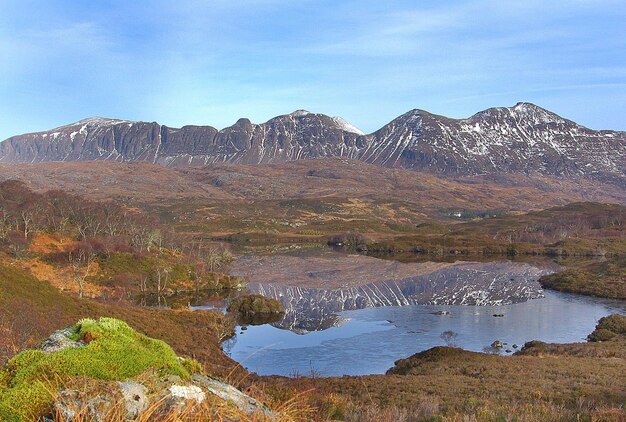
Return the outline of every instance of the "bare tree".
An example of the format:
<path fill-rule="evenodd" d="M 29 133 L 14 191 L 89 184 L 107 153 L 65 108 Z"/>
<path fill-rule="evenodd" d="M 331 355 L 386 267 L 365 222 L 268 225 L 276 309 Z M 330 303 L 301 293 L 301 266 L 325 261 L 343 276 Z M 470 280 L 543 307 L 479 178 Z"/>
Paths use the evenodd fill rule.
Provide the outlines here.
<path fill-rule="evenodd" d="M 34 223 L 35 210 L 31 208 L 21 210 L 20 215 L 24 236 L 24 238 L 27 239 L 34 229 Z"/>
<path fill-rule="evenodd" d="M 209 272 L 214 272 L 232 263 L 233 258 L 231 253 L 226 249 L 222 247 L 214 246 L 210 246 L 204 254 L 204 261 L 208 268 Z"/>
<path fill-rule="evenodd" d="M 157 247 L 160 253 L 163 249 L 163 237 L 159 229 L 151 231 L 147 234 L 146 241 L 146 248 L 148 252 L 151 252 L 152 247 Z"/>
<path fill-rule="evenodd" d="M 85 281 L 89 274 L 97 256 L 97 255 L 91 246 L 87 244 L 82 244 L 68 253 L 68 260 L 73 268 L 74 278 L 77 283 L 79 291 L 79 297 L 82 298 L 84 294 L 84 287 Z"/>
<path fill-rule="evenodd" d="M 155 284 L 157 294 L 160 296 L 165 290 L 167 287 L 171 270 L 169 267 L 161 266 L 159 264 L 152 274 L 152 278 Z"/>

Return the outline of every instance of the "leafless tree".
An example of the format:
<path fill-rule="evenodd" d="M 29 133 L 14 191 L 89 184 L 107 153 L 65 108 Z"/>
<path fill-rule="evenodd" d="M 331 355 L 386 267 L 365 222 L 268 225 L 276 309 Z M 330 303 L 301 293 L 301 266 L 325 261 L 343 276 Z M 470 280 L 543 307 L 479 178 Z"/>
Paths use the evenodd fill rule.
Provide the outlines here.
<path fill-rule="evenodd" d="M 91 246 L 86 244 L 83 244 L 68 252 L 68 260 L 73 268 L 74 278 L 77 283 L 79 291 L 79 297 L 82 298 L 84 294 L 84 285 L 86 280 L 97 257 L 97 255 Z"/>
<path fill-rule="evenodd" d="M 152 249 L 154 247 L 158 248 L 158 252 L 162 252 L 163 248 L 163 237 L 161 234 L 160 230 L 156 229 L 158 230 L 153 230 L 148 233 L 146 239 L 146 248 L 149 253 Z"/>
<path fill-rule="evenodd" d="M 31 208 L 21 210 L 20 215 L 24 236 L 24 238 L 27 239 L 34 229 L 34 222 L 35 210 Z"/>
<path fill-rule="evenodd" d="M 154 282 L 156 289 L 157 295 L 161 296 L 167 287 L 171 270 L 169 267 L 159 265 L 152 273 L 152 278 Z"/>
<path fill-rule="evenodd" d="M 233 257 L 230 251 L 222 247 L 215 246 L 211 246 L 207 248 L 204 254 L 204 261 L 208 268 L 209 272 L 214 272 L 219 270 L 233 262 L 232 261 Z"/>

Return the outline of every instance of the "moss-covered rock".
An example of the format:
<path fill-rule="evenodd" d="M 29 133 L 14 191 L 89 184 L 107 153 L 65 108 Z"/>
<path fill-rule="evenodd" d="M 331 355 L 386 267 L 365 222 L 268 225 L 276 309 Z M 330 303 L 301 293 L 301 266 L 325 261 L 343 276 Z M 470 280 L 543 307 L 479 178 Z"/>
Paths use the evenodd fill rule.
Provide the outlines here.
<path fill-rule="evenodd" d="M 195 365 L 186 364 L 184 360 L 178 357 L 170 347 L 162 341 L 150 338 L 133 330 L 125 322 L 111 318 L 100 318 L 99 320 L 85 319 L 69 329 L 70 336 L 76 341 L 82 341 L 86 344 L 81 347 L 70 347 L 52 352 L 45 352 L 41 350 L 27 350 L 20 353 L 10 360 L 2 371 L 2 381 L 0 385 L 0 420 L 12 421 L 35 420 L 49 410 L 57 388 L 73 377 L 83 377 L 102 380 L 124 380 L 139 374 L 152 367 L 159 373 L 176 375 L 186 379 L 190 379 L 190 371 Z"/>

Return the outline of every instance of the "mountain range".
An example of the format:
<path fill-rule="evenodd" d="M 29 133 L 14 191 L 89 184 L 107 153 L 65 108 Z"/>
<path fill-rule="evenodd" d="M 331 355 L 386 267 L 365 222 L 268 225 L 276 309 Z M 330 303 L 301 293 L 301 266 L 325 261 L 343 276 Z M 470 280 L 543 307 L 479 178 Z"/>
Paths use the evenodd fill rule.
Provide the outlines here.
<path fill-rule="evenodd" d="M 192 167 L 220 163 L 261 164 L 281 163 L 294 160 L 333 157 L 354 159 L 385 167 L 410 169 L 446 176 L 471 176 L 489 174 L 532 174 L 556 176 L 582 176 L 626 186 L 626 132 L 606 130 L 592 130 L 533 104 L 519 103 L 512 107 L 489 108 L 465 119 L 454 119 L 415 109 L 396 118 L 375 132 L 366 134 L 343 119 L 301 110 L 273 118 L 262 124 L 255 124 L 244 117 L 222 131 L 210 126 L 188 126 L 173 128 L 153 122 L 140 122 L 94 117 L 47 131 L 14 136 L 0 143 L 0 162 L 31 162 L 107 160 L 123 162 L 142 161 L 169 167 Z"/>

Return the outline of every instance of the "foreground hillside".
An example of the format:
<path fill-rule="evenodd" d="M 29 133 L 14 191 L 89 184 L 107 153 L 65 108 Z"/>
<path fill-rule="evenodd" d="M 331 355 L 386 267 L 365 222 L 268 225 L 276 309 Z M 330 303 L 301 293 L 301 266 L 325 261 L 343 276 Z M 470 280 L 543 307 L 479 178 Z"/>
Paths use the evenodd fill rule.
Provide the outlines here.
<path fill-rule="evenodd" d="M 626 396 L 625 318 L 617 315 L 603 319 L 590 337 L 595 342 L 566 345 L 554 345 L 531 341 L 514 357 L 496 356 L 450 348 L 435 348 L 397 362 L 387 375 L 333 378 L 305 378 L 259 377 L 247 374 L 239 367 L 237 376 L 230 367 L 235 367 L 219 348 L 218 337 L 211 333 L 212 320 L 219 319 L 216 313 L 114 307 L 95 303 L 87 299 L 73 299 L 16 269 L 0 267 L 1 304 L 11 322 L 2 321 L 3 342 L 23 340 L 22 346 L 14 342 L 16 353 L 24 347 L 34 347 L 54 330 L 74 325 L 76 320 L 89 316 L 115 315 L 128 321 L 131 327 L 172 344 L 178 354 L 199 360 L 200 365 L 173 358 L 172 352 L 164 343 L 144 340 L 121 323 L 83 321 L 73 327 L 70 339 L 84 342 L 60 355 L 37 352 L 26 352 L 11 360 L 3 370 L 0 386 L 0 410 L 7 420 L 21 420 L 14 405 L 16 397 L 25 398 L 20 389 L 34 395 L 18 411 L 53 412 L 52 404 L 61 398 L 82 409 L 67 392 L 77 388 L 84 403 L 87 397 L 102 396 L 103 386 L 112 395 L 118 387 L 111 382 L 139 383 L 148 387 L 149 394 L 164 394 L 171 385 L 190 386 L 190 373 L 201 371 L 207 375 L 224 379 L 252 394 L 294 420 L 375 420 L 388 421 L 437 420 L 499 420 L 511 418 L 532 421 L 577 420 L 623 421 Z M 233 408 L 211 401 L 204 420 L 219 420 L 233 412 Z M 128 353 L 114 345 L 120 343 L 139 341 L 137 354 L 117 357 L 114 353 Z M 113 342 L 105 356 L 96 358 L 104 342 Z M 114 396 L 105 403 L 123 403 Z M 183 401 L 181 410 L 192 404 L 193 400 Z M 34 390 L 42 382 L 47 383 L 44 389 Z M 153 415 L 152 420 L 172 420 Z M 54 420 L 66 420 L 62 414 Z M 157 355 L 149 351 L 157 347 Z"/>
<path fill-rule="evenodd" d="M 208 377 L 199 362 L 177 356 L 166 343 L 142 335 L 120 320 L 109 318 L 81 319 L 77 324 L 55 332 L 38 349 L 23 351 L 8 361 L 0 373 L 0 418 L 5 421 L 38 420 L 44 416 L 59 421 L 96 420 L 118 421 L 129 420 L 238 420 L 292 420 L 301 414 L 290 415 L 286 407 L 279 411 L 273 411 L 253 398 L 244 394 L 229 384 L 212 377 Z"/>

